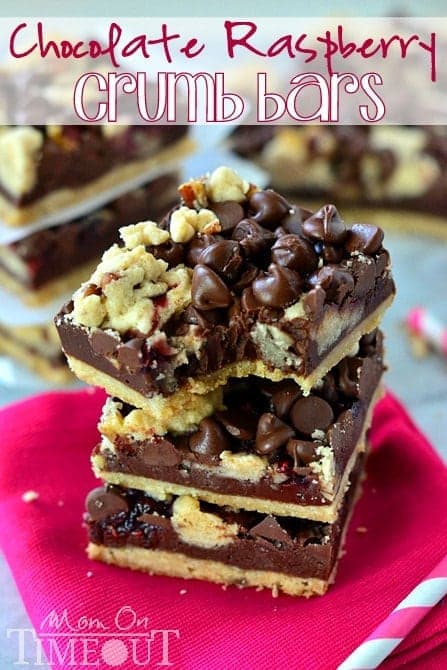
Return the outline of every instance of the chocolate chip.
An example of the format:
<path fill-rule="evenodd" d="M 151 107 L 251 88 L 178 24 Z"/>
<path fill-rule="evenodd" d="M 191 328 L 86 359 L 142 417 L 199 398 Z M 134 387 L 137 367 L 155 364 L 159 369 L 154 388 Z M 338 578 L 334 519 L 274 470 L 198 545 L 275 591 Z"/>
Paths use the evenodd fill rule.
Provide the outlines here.
<path fill-rule="evenodd" d="M 223 425 L 228 433 L 239 440 L 253 440 L 255 437 L 258 420 L 256 415 L 252 412 L 243 411 L 243 413 L 238 409 L 228 409 L 228 410 L 217 412 L 216 417 Z"/>
<path fill-rule="evenodd" d="M 287 452 L 294 460 L 294 467 L 297 468 L 303 465 L 307 465 L 316 460 L 315 442 L 311 441 L 295 439 L 290 439 L 287 444 L 286 448 Z"/>
<path fill-rule="evenodd" d="M 325 375 L 323 379 L 323 385 L 321 390 L 321 394 L 328 402 L 336 404 L 339 400 L 339 393 L 337 384 L 334 375 L 330 372 Z"/>
<path fill-rule="evenodd" d="M 334 417 L 332 409 L 328 402 L 317 396 L 309 396 L 297 400 L 290 411 L 290 417 L 294 427 L 303 434 L 310 435 L 316 430 L 325 430 L 333 421 Z"/>
<path fill-rule="evenodd" d="M 252 288 L 247 288 L 243 290 L 241 298 L 241 306 L 244 311 L 249 312 L 253 312 L 259 310 L 262 305 L 255 299 Z"/>
<path fill-rule="evenodd" d="M 263 253 L 267 248 L 269 242 L 273 242 L 274 238 L 274 234 L 264 228 L 252 219 L 248 219 L 246 218 L 239 222 L 233 232 L 232 239 L 240 242 L 240 244 L 247 258 L 255 258 Z"/>
<path fill-rule="evenodd" d="M 268 515 L 264 519 L 249 530 L 249 535 L 253 537 L 259 537 L 277 543 L 289 545 L 293 545 L 293 540 L 284 528 L 280 525 L 275 517 Z"/>
<path fill-rule="evenodd" d="M 185 250 L 184 245 L 169 240 L 163 244 L 149 247 L 147 249 L 155 258 L 163 260 L 168 263 L 169 267 L 174 267 L 180 264 L 184 261 L 184 254 Z"/>
<path fill-rule="evenodd" d="M 281 225 L 287 233 L 293 233 L 291 234 L 301 235 L 303 232 L 303 222 L 310 217 L 313 213 L 309 210 L 307 210 L 298 206 L 294 205 L 293 208 L 293 212 L 284 217 L 281 222 Z"/>
<path fill-rule="evenodd" d="M 265 455 L 273 452 L 286 443 L 288 439 L 294 436 L 294 430 L 282 421 L 272 413 L 263 413 L 260 418 L 258 424 L 256 436 L 255 449 L 258 454 Z"/>
<path fill-rule="evenodd" d="M 337 247 L 330 245 L 324 245 L 321 254 L 325 263 L 332 264 L 338 264 L 343 258 L 343 248 Z"/>
<path fill-rule="evenodd" d="M 206 329 L 223 322 L 223 317 L 222 310 L 209 310 L 205 312 L 202 312 L 196 309 L 193 305 L 189 305 L 183 314 L 183 319 L 185 323 L 199 326 L 202 328 Z"/>
<path fill-rule="evenodd" d="M 279 226 L 273 231 L 274 233 L 274 235 L 277 239 L 287 234 L 286 230 L 281 226 Z"/>
<path fill-rule="evenodd" d="M 303 308 L 306 314 L 312 322 L 313 321 L 318 320 L 321 316 L 323 312 L 324 303 L 326 298 L 326 294 L 324 290 L 321 286 L 317 285 L 312 289 L 308 292 L 307 292 L 303 298 Z"/>
<path fill-rule="evenodd" d="M 202 251 L 199 257 L 199 264 L 203 264 L 209 266 L 217 273 L 230 281 L 234 281 L 239 273 L 243 262 L 238 242 L 230 240 L 221 240 L 214 243 Z"/>
<path fill-rule="evenodd" d="M 346 251 L 352 253 L 356 251 L 370 255 L 376 253 L 381 246 L 384 236 L 383 230 L 376 226 L 368 224 L 360 224 L 354 224 L 348 231 L 345 246 Z"/>
<path fill-rule="evenodd" d="M 237 223 L 244 218 L 244 211 L 242 207 L 239 203 L 232 201 L 226 201 L 218 203 L 213 203 L 212 210 L 220 221 L 222 232 L 232 231 L 237 224 Z"/>
<path fill-rule="evenodd" d="M 136 447 L 135 452 L 138 456 L 140 461 L 146 466 L 157 466 L 172 467 L 178 465 L 182 460 L 182 456 L 173 443 L 166 439 L 160 438 L 155 438 L 147 444 L 144 444 Z"/>
<path fill-rule="evenodd" d="M 303 223 L 303 230 L 304 234 L 312 239 L 321 241 L 330 244 L 341 244 L 344 240 L 347 234 L 347 230 L 334 205 L 325 205 Z"/>
<path fill-rule="evenodd" d="M 363 362 L 363 358 L 353 357 L 349 357 L 342 360 L 338 366 L 339 376 L 339 386 L 341 390 L 346 396 L 358 398 L 360 389 L 359 387 L 360 375 Z"/>
<path fill-rule="evenodd" d="M 129 506 L 126 500 L 114 491 L 107 487 L 94 488 L 87 496 L 86 501 L 86 507 L 91 519 L 94 521 L 100 521 L 117 514 L 128 511 Z"/>
<path fill-rule="evenodd" d="M 287 416 L 292 405 L 301 396 L 301 392 L 297 384 L 291 380 L 285 380 L 275 385 L 275 390 L 271 397 L 271 400 L 276 414 L 281 418 Z"/>
<path fill-rule="evenodd" d="M 296 271 L 303 275 L 313 272 L 318 267 L 318 257 L 310 243 L 306 240 L 296 235 L 287 234 L 279 238 L 272 247 L 272 261 L 282 266 Z"/>
<path fill-rule="evenodd" d="M 200 256 L 203 250 L 220 239 L 222 239 L 217 236 L 213 235 L 204 235 L 200 236 L 195 236 L 189 243 L 187 247 L 186 259 L 188 266 L 193 267 L 199 262 Z"/>
<path fill-rule="evenodd" d="M 314 286 L 318 285 L 322 287 L 325 292 L 327 301 L 333 303 L 340 304 L 348 293 L 352 292 L 354 288 L 354 279 L 350 272 L 338 268 L 334 266 L 324 266 L 318 273 L 309 277 L 309 283 Z"/>
<path fill-rule="evenodd" d="M 251 218 L 263 226 L 270 228 L 276 227 L 280 222 L 282 218 L 288 214 L 291 208 L 290 204 L 279 194 L 272 190 L 267 190 L 263 191 L 255 191 L 248 200 L 249 208 L 252 213 Z"/>
<path fill-rule="evenodd" d="M 105 332 L 101 330 L 97 329 L 91 334 L 90 339 L 91 346 L 94 352 L 100 355 L 105 356 L 112 354 L 120 343 L 120 339 Z"/>
<path fill-rule="evenodd" d="M 255 299 L 262 304 L 269 307 L 283 308 L 289 305 L 296 301 L 301 293 L 303 286 L 303 282 L 299 275 L 295 272 L 279 265 L 273 263 L 268 267 L 268 272 L 258 276 L 252 284 L 252 288 Z"/>
<path fill-rule="evenodd" d="M 193 274 L 191 291 L 193 304 L 197 309 L 205 311 L 220 308 L 228 307 L 232 302 L 231 292 L 222 280 L 212 269 L 205 265 L 197 264 L 194 269 Z"/>
<path fill-rule="evenodd" d="M 209 417 L 204 419 L 200 422 L 198 431 L 191 435 L 189 439 L 189 448 L 193 453 L 204 456 L 216 456 L 225 450 L 230 449 L 231 445 L 231 441 L 218 422 Z"/>
<path fill-rule="evenodd" d="M 259 273 L 259 268 L 253 265 L 250 264 L 246 265 L 237 281 L 233 283 L 232 287 L 234 291 L 238 292 L 250 286 Z"/>
<path fill-rule="evenodd" d="M 134 338 L 118 346 L 117 357 L 119 363 L 127 368 L 131 371 L 136 371 L 141 367 L 143 356 L 142 348 L 144 343 L 144 339 L 138 338 Z"/>

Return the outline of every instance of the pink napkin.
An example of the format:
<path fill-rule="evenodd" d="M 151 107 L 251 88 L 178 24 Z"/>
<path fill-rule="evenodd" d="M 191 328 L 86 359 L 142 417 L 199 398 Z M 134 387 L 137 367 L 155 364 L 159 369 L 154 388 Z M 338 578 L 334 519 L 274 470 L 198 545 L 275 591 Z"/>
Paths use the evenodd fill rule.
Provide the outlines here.
<path fill-rule="evenodd" d="M 104 398 L 103 392 L 89 390 L 72 393 L 51 393 L 5 408 L 0 414 L 1 453 L 0 458 L 0 542 L 34 627 L 54 668 L 112 668 L 161 667 L 169 661 L 175 670 L 274 669 L 333 670 L 440 560 L 447 547 L 447 476 L 444 466 L 396 400 L 389 394 L 376 408 L 372 437 L 374 449 L 370 459 L 364 493 L 353 518 L 336 583 L 324 597 L 307 600 L 283 596 L 272 598 L 269 591 L 227 589 L 211 584 L 140 574 L 89 561 L 85 555 L 86 535 L 82 522 L 85 495 L 95 484 L 88 459 L 97 439 L 96 424 Z M 447 603 L 438 605 L 383 665 L 386 670 L 398 668 L 433 670 L 447 668 Z M 39 493 L 39 499 L 25 504 L 21 495 L 30 489 Z"/>

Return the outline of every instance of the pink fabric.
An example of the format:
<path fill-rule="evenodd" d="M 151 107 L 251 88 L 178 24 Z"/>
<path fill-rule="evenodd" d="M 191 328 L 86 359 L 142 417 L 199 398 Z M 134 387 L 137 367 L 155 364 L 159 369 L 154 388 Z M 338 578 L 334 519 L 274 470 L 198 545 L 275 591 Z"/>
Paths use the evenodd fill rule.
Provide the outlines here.
<path fill-rule="evenodd" d="M 0 459 L 0 530 L 1 544 L 37 634 L 52 610 L 66 614 L 72 625 L 82 617 L 99 620 L 109 628 L 91 628 L 88 661 L 105 670 L 113 666 L 126 670 L 137 667 L 130 655 L 134 639 L 146 644 L 145 638 L 134 634 L 156 630 L 179 630 L 178 640 L 175 633 L 164 633 L 169 640 L 169 660 L 177 670 L 213 670 L 291 668 L 310 670 L 333 670 L 358 645 L 420 580 L 430 572 L 446 551 L 447 523 L 447 476 L 444 466 L 396 400 L 389 394 L 376 408 L 372 438 L 374 449 L 369 462 L 367 480 L 348 535 L 346 556 L 341 560 L 337 581 L 325 597 L 306 600 L 282 596 L 274 600 L 268 591 L 224 589 L 216 585 L 140 574 L 88 561 L 85 555 L 86 535 L 81 523 L 85 495 L 95 482 L 90 470 L 89 454 L 97 439 L 96 424 L 104 397 L 101 391 L 70 393 L 50 393 L 7 408 L 0 413 L 1 454 Z M 447 668 L 447 605 L 444 601 L 432 610 L 382 667 L 386 670 L 401 668 L 436 670 Z M 85 667 L 81 642 L 87 633 L 80 623 L 80 636 L 58 637 L 58 650 L 68 655 L 58 662 L 53 643 L 47 636 L 42 642 L 48 654 L 52 644 L 53 668 Z M 144 667 L 162 667 L 162 633 L 153 633 L 152 662 Z M 115 632 L 114 618 L 119 609 L 128 605 L 148 627 L 132 625 L 130 610 L 123 611 L 119 623 L 127 631 Z M 26 490 L 37 490 L 40 499 L 27 505 L 20 497 Z M 75 664 L 68 654 L 73 649 Z M 366 533 L 355 531 L 364 525 Z M 66 632 L 65 622 L 58 633 Z"/>

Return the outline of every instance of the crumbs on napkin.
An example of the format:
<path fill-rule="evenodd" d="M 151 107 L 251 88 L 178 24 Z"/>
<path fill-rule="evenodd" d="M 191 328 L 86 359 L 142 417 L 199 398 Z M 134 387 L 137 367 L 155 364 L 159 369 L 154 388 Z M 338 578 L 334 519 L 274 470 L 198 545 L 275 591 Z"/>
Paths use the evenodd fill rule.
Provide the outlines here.
<path fill-rule="evenodd" d="M 30 503 L 35 501 L 39 499 L 39 493 L 33 490 L 29 490 L 25 492 L 24 492 L 21 497 L 22 501 L 26 503 Z"/>

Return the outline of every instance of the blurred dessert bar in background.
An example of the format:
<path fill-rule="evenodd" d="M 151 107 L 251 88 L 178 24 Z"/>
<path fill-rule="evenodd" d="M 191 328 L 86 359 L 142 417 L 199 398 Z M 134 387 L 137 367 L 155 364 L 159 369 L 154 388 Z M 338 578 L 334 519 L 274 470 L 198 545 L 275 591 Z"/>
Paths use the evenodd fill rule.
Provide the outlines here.
<path fill-rule="evenodd" d="M 25 224 L 102 194 L 115 187 L 146 172 L 160 170 L 161 166 L 170 162 L 176 164 L 192 149 L 187 127 L 182 125 L 128 126 L 124 125 L 84 126 L 57 126 L 42 126 L 3 127 L 0 133 L 0 217 L 6 224 L 14 226 Z"/>
<path fill-rule="evenodd" d="M 324 198 L 336 203 L 415 210 L 430 214 L 445 216 L 447 212 L 447 134 L 444 127 L 428 126 L 398 126 L 312 125 L 282 126 L 248 125 L 238 127 L 229 138 L 228 145 L 238 155 L 255 161 L 268 172 L 272 187 L 281 189 L 285 193 L 311 199 Z"/>

